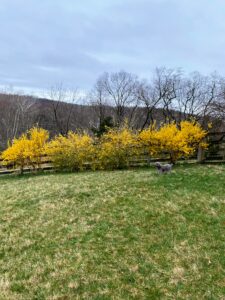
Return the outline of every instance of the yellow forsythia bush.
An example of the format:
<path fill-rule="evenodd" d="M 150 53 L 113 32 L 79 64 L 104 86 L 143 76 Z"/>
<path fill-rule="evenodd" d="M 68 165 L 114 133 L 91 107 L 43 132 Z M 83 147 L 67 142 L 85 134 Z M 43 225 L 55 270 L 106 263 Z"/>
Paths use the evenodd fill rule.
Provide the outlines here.
<path fill-rule="evenodd" d="M 181 157 L 188 157 L 194 154 L 198 147 L 206 148 L 207 144 L 203 141 L 205 136 L 207 135 L 207 131 L 203 130 L 199 124 L 193 121 L 182 121 L 179 127 L 174 123 L 166 124 L 161 127 L 157 130 L 155 125 L 143 131 L 139 134 L 140 141 L 144 147 L 147 147 L 150 155 L 156 156 L 167 152 L 170 156 L 170 161 L 174 162 Z"/>
<path fill-rule="evenodd" d="M 131 158 L 138 155 L 139 151 L 138 143 L 136 134 L 126 126 L 120 129 L 112 129 L 102 135 L 97 151 L 97 159 L 101 168 L 106 169 L 123 168 L 128 166 Z"/>
<path fill-rule="evenodd" d="M 47 144 L 49 137 L 49 133 L 47 130 L 40 128 L 35 127 L 28 131 L 29 145 L 29 153 L 28 151 L 29 158 L 33 166 L 36 165 L 39 167 L 41 163 L 41 159 L 46 153 L 45 148 Z"/>
<path fill-rule="evenodd" d="M 22 173 L 25 166 L 31 166 L 34 168 L 40 165 L 41 161 L 41 157 L 45 154 L 45 146 L 49 137 L 49 132 L 41 128 L 34 127 L 18 138 L 15 138 L 6 150 L 3 152 L 1 156 L 5 165 L 13 165 L 20 168 Z"/>
<path fill-rule="evenodd" d="M 174 162 L 181 157 L 188 157 L 194 154 L 198 147 L 206 148 L 207 144 L 203 142 L 207 132 L 201 128 L 201 126 L 193 121 L 182 121 L 178 127 L 175 123 L 165 124 L 158 129 L 155 124 L 139 133 L 135 133 L 125 125 L 124 127 L 111 129 L 102 135 L 99 139 L 95 140 L 89 135 L 85 133 L 77 133 L 69 132 L 67 136 L 58 135 L 48 143 L 49 134 L 46 130 L 34 127 L 20 137 L 12 141 L 7 150 L 2 153 L 3 162 L 7 165 L 13 165 L 19 167 L 22 173 L 25 166 L 31 166 L 35 168 L 40 166 L 43 155 L 47 154 L 55 167 L 60 169 L 81 170 L 91 166 L 94 169 L 114 169 L 128 167 L 133 158 L 147 152 L 152 156 L 158 157 L 163 154 L 169 155 L 172 162 Z"/>
<path fill-rule="evenodd" d="M 95 155 L 95 149 L 93 144 L 93 140 L 87 133 L 81 134 L 74 133 L 70 131 L 66 137 L 61 135 L 57 136 L 48 144 L 46 148 L 46 152 L 50 157 L 55 167 L 61 169 L 68 169 L 72 171 L 77 170 L 81 170 L 85 168 L 89 164 L 91 164 Z"/>

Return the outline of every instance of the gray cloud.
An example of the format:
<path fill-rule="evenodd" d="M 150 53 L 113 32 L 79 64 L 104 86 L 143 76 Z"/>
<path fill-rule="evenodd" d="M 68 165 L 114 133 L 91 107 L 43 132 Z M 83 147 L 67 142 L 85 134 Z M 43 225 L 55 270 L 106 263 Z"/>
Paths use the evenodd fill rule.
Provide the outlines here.
<path fill-rule="evenodd" d="M 87 0 L 83 1 L 63 0 L 47 0 L 43 1 L 31 0 L 1 0 L 0 11 L 0 35 L 1 39 L 0 56 L 0 85 L 11 85 L 33 89 L 45 89 L 57 82 L 63 82 L 70 87 L 90 88 L 99 74 L 105 71 L 113 71 L 123 69 L 136 73 L 141 76 L 148 77 L 156 66 L 180 67 L 189 72 L 196 70 L 207 74 L 216 70 L 224 75 L 225 63 L 223 59 L 225 48 L 225 41 L 223 37 L 225 32 L 224 14 L 225 8 L 225 2 L 218 0 L 211 1 L 177 0 Z"/>

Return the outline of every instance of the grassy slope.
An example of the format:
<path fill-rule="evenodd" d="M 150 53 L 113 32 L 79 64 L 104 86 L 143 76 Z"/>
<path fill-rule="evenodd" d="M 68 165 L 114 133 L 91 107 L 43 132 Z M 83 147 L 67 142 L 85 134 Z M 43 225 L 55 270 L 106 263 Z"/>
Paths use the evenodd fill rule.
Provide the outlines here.
<path fill-rule="evenodd" d="M 224 234 L 225 224 L 225 166 L 180 166 L 175 169 L 171 175 L 158 176 L 153 169 L 72 174 L 57 174 L 16 177 L 0 177 L 0 206 L 0 299 L 146 299 L 224 299 L 225 289 L 225 260 L 224 256 L 225 244 Z"/>

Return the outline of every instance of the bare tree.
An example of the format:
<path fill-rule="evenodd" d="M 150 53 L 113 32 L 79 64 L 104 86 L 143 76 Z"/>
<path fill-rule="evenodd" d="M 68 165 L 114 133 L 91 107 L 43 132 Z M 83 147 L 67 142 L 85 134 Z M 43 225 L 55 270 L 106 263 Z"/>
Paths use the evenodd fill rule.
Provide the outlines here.
<path fill-rule="evenodd" d="M 96 118 L 92 118 L 90 121 L 90 127 L 96 130 L 98 130 L 106 117 L 110 115 L 109 109 L 110 110 L 109 104 L 107 101 L 107 94 L 104 87 L 102 80 L 99 78 L 96 83 L 92 91 L 90 92 L 89 97 L 89 103 L 93 109 L 94 116 L 96 116 Z"/>
<path fill-rule="evenodd" d="M 115 120 L 115 125 L 120 126 L 124 120 L 125 117 L 127 117 L 129 123 L 131 124 L 134 118 L 135 112 L 138 106 L 138 100 L 136 91 L 138 86 L 138 81 L 136 76 L 132 74 L 122 71 L 115 73 L 105 73 L 98 79 L 97 84 L 97 88 L 100 88 L 101 94 L 104 95 L 104 102 L 112 106 L 114 112 Z"/>
<path fill-rule="evenodd" d="M 181 73 L 179 70 L 175 70 L 163 68 L 159 68 L 154 71 L 153 78 L 149 83 L 145 81 L 139 85 L 138 93 L 138 97 L 143 108 L 144 115 L 143 115 L 141 127 L 142 130 L 147 126 L 157 119 L 159 121 L 164 120 L 164 122 L 172 121 L 175 119 L 174 110 L 174 102 L 177 96 L 179 89 Z"/>
<path fill-rule="evenodd" d="M 210 105 L 211 112 L 212 118 L 218 122 L 216 123 L 222 124 L 220 123 L 224 124 L 225 114 L 225 78 L 221 78 L 220 76 L 219 83 L 219 88 L 218 90 L 216 99 L 214 99 Z M 225 127 L 225 126 L 223 126 L 223 131 Z"/>
<path fill-rule="evenodd" d="M 204 76 L 196 72 L 186 78 L 179 69 L 177 70 L 163 68 L 159 69 L 156 69 L 155 76 L 149 89 L 150 93 L 147 93 L 147 97 L 142 95 L 142 99 L 148 99 L 147 103 L 151 103 L 148 110 L 150 115 L 155 107 L 162 110 L 164 122 L 168 122 L 175 121 L 178 125 L 181 120 L 189 120 L 193 118 L 202 124 L 202 126 L 206 126 L 212 114 L 212 103 L 218 102 L 221 92 L 221 77 L 215 74 L 208 76 Z"/>
<path fill-rule="evenodd" d="M 180 88 L 181 75 L 181 71 L 179 69 L 175 69 L 157 68 L 155 74 L 153 81 L 155 92 L 159 100 L 159 106 L 162 110 L 163 115 L 164 119 L 164 122 L 168 122 L 175 121 L 176 119 L 174 114 L 175 108 L 175 101 Z"/>
<path fill-rule="evenodd" d="M 51 100 L 52 113 L 55 124 L 56 129 L 56 133 L 59 133 L 63 135 L 66 135 L 71 128 L 72 126 L 72 120 L 74 123 L 74 117 L 75 117 L 73 113 L 75 108 L 75 104 L 76 104 L 79 98 L 78 91 L 76 90 L 72 91 L 64 88 L 62 84 L 58 84 L 51 88 L 49 92 L 49 96 Z M 73 116 L 73 121 L 72 119 Z"/>
<path fill-rule="evenodd" d="M 34 122 L 34 113 L 36 100 L 32 97 L 22 95 L 6 93 L 1 95 L 2 102 L 1 113 L 1 132 L 0 134 L 5 143 L 10 140 L 11 140 L 32 127 Z"/>
<path fill-rule="evenodd" d="M 175 109 L 178 113 L 177 118 L 178 123 L 183 119 L 189 120 L 194 118 L 196 120 L 201 123 L 203 127 L 206 127 L 209 121 L 213 116 L 213 108 L 212 104 L 217 102 L 220 97 L 221 93 L 221 79 L 218 75 L 204 76 L 196 72 L 188 78 L 182 78 L 179 90 L 177 94 Z"/>

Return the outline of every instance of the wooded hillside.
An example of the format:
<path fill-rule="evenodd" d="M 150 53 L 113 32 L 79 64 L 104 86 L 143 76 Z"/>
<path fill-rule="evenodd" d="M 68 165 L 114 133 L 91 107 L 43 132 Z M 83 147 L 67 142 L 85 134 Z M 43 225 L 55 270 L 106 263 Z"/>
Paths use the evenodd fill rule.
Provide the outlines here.
<path fill-rule="evenodd" d="M 141 130 L 148 126 L 154 122 L 175 122 L 179 124 L 181 120 L 189 120 L 194 118 L 206 129 L 209 122 L 213 123 L 212 130 L 217 131 L 224 131 L 225 103 L 225 79 L 217 75 L 204 76 L 197 73 L 193 73 L 188 77 L 184 77 L 180 71 L 162 68 L 156 70 L 150 81 L 142 81 L 135 75 L 123 71 L 115 73 L 104 73 L 98 79 L 93 89 L 81 97 L 77 91 L 70 91 L 65 89 L 61 86 L 56 86 L 50 90 L 48 99 L 39 98 L 23 95 L 8 93 L 4 93 L 0 94 L 0 148 L 4 149 L 9 141 L 18 136 L 35 125 L 48 130 L 51 136 L 58 134 L 66 135 L 69 130 L 75 131 L 82 130 L 99 134 L 104 126 L 116 126 L 118 127 L 126 121 L 131 128 Z"/>

